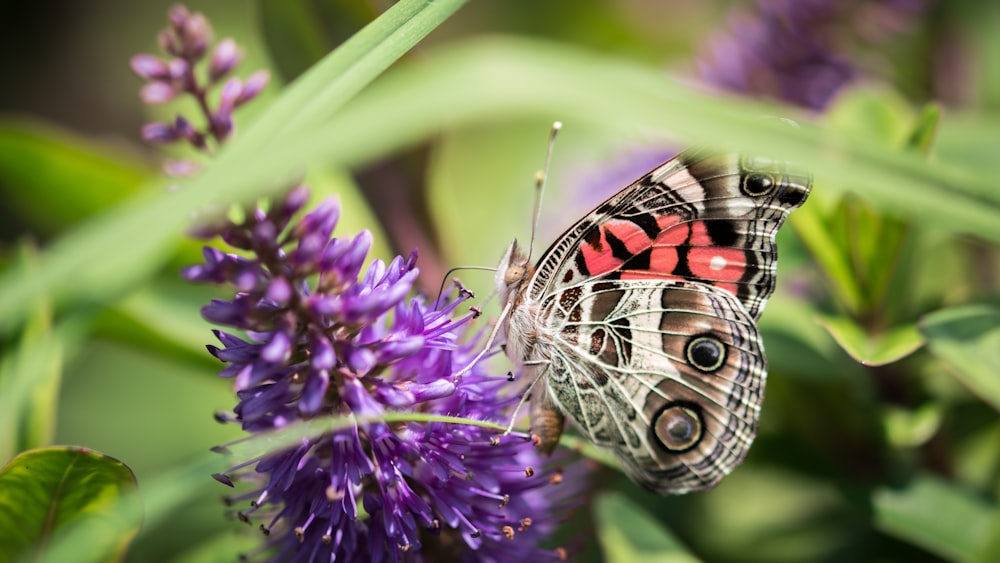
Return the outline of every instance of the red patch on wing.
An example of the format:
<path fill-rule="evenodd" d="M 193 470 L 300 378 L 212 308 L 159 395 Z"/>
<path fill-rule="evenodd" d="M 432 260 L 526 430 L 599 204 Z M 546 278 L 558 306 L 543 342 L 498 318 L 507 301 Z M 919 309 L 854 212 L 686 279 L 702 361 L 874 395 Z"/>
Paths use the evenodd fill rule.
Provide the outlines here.
<path fill-rule="evenodd" d="M 682 219 L 679 215 L 661 215 L 656 217 L 657 223 L 661 231 L 653 242 L 650 251 L 649 270 L 627 270 L 622 272 L 621 278 L 626 280 L 647 279 L 683 279 L 672 274 L 679 262 L 677 246 L 685 242 L 689 234 L 689 228 L 687 224 L 681 223 Z"/>
<path fill-rule="evenodd" d="M 637 225 L 631 221 L 619 220 L 609 220 L 603 227 L 604 233 L 610 233 L 620 240 L 631 254 L 636 254 L 648 248 L 651 242 L 646 233 Z"/>
<path fill-rule="evenodd" d="M 583 255 L 587 270 L 591 276 L 597 276 L 617 269 L 623 264 L 623 260 L 614 257 L 610 248 L 607 244 L 602 233 L 600 244 L 600 250 L 588 244 L 582 244 L 580 250 Z"/>
<path fill-rule="evenodd" d="M 661 227 L 661 231 L 653 243 L 654 247 L 659 246 L 677 246 L 684 243 L 687 239 L 690 233 L 690 226 L 686 223 L 681 223 L 681 217 L 674 215 L 662 216 L 657 218 L 658 225 Z"/>
<path fill-rule="evenodd" d="M 635 254 L 649 247 L 650 239 L 638 225 L 629 221 L 619 220 L 611 220 L 600 227 L 600 240 L 595 244 L 581 244 L 581 250 L 589 273 L 594 277 L 617 269 L 625 262 L 620 258 L 616 257 L 607 241 L 607 234 L 609 233 L 622 242 L 628 252 Z"/>
<path fill-rule="evenodd" d="M 692 223 L 691 228 L 691 236 L 689 242 L 690 245 L 695 246 L 710 246 L 714 243 L 708 232 L 706 224 L 702 221 L 697 221 Z"/>
<path fill-rule="evenodd" d="M 690 248 L 687 256 L 688 260 L 688 268 L 692 275 L 709 282 L 737 296 L 738 286 L 733 282 L 737 282 L 743 277 L 747 267 L 745 251 L 737 249 L 706 246 Z"/>

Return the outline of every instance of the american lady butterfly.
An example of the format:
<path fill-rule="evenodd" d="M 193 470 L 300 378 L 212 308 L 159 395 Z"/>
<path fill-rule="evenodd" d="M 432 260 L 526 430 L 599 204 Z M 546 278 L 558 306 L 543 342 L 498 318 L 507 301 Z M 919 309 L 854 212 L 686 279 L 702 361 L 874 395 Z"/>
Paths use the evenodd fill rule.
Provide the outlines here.
<path fill-rule="evenodd" d="M 774 236 L 789 212 L 804 203 L 812 186 L 810 177 L 779 161 L 742 155 L 691 150 L 669 160 L 607 200 L 561 235 L 532 268 L 514 240 L 499 264 L 495 281 L 504 309 L 499 323 L 506 333 L 506 353 L 535 384 L 531 401 L 531 425 L 543 451 L 550 452 L 557 444 L 567 415 L 594 444 L 613 450 L 629 477 L 658 494 L 677 494 L 711 487 L 742 461 L 755 437 L 766 376 L 766 360 L 756 322 L 775 286 L 776 246 Z"/>

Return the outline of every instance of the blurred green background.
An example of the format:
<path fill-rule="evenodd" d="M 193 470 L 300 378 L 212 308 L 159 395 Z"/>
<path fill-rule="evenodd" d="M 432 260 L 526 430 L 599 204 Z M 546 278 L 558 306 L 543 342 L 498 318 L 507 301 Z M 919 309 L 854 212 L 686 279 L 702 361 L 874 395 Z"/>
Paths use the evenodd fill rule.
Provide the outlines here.
<path fill-rule="evenodd" d="M 655 498 L 608 468 L 596 468 L 594 496 L 557 539 L 581 560 L 830 561 L 1000 561 L 1000 329 L 1000 194 L 995 181 L 1000 170 L 1000 5 L 993 1 L 917 2 L 925 8 L 890 36 L 870 37 L 865 26 L 896 6 L 894 2 L 846 2 L 847 20 L 829 27 L 833 43 L 862 75 L 821 110 L 712 97 L 703 86 L 648 101 L 650 122 L 627 121 L 648 75 L 679 76 L 683 84 L 701 84 L 698 63 L 739 18 L 760 16 L 757 2 L 619 0 L 486 0 L 467 4 L 406 56 L 400 69 L 331 117 L 312 107 L 317 123 L 282 136 L 289 149 L 232 182 L 232 194 L 305 166 L 318 193 L 338 193 L 346 208 L 338 234 L 373 229 L 381 258 L 420 247 L 423 290 L 434 293 L 447 266 L 494 265 L 511 237 L 528 238 L 534 171 L 541 165 L 550 121 L 564 120 L 543 213 L 542 246 L 620 185 L 603 179 L 611 169 L 642 173 L 628 162 L 641 150 L 664 151 L 697 142 L 761 140 L 817 164 L 815 193 L 781 234 L 779 287 L 761 322 L 771 367 L 760 435 L 746 463 L 714 490 L 682 497 Z M 178 230 L 141 248 L 146 226 L 139 222 L 91 251 L 107 260 L 59 270 L 44 260 L 51 243 L 82 237 L 123 202 L 152 201 L 162 193 L 161 151 L 138 141 L 141 124 L 179 112 L 178 106 L 145 108 L 136 95 L 141 83 L 127 66 L 131 54 L 156 51 L 155 38 L 171 2 L 106 0 L 33 2 L 0 1 L 0 42 L 4 87 L 0 89 L 0 249 L 6 272 L 39 272 L 41 293 L 24 310 L 4 309 L 3 361 L 47 383 L 53 411 L 40 409 L 53 428 L 3 446 L 4 460 L 25 445 L 74 444 L 99 450 L 130 465 L 140 485 L 241 434 L 211 419 L 235 404 L 229 382 L 214 377 L 220 365 L 203 350 L 213 339 L 198 311 L 217 291 L 181 283 L 178 268 L 199 261 L 199 248 Z M 187 5 L 209 16 L 218 37 L 234 36 L 247 53 L 240 75 L 265 66 L 274 76 L 265 97 L 237 115 L 241 128 L 264 115 L 283 87 L 382 10 L 388 2 L 206 1 Z M 178 509 L 144 527 L 128 555 L 130 561 L 231 560 L 247 529 L 226 517 L 218 497 L 229 492 L 205 475 Z M 762 114 L 794 117 L 807 125 L 801 139 L 756 119 Z M 300 162 L 288 154 L 311 138 L 331 143 Z M 475 78 L 516 77 L 484 96 Z M 462 276 L 481 295 L 489 294 L 489 273 Z M 215 168 L 220 177 L 241 164 L 235 157 Z M 322 123 L 354 123 L 333 137 Z M 179 207 L 163 211 L 182 225 L 186 216 Z"/>

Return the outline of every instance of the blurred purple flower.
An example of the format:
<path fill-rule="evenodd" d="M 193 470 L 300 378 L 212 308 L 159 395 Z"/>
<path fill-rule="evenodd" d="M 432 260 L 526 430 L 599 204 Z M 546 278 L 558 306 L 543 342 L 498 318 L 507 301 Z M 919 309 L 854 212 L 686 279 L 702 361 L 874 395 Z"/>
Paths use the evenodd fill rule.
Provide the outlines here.
<path fill-rule="evenodd" d="M 881 42 L 910 29 L 926 9 L 929 0 L 850 0 L 835 2 L 831 0 L 757 0 L 755 9 L 734 13 L 726 30 L 714 35 L 698 63 L 702 78 L 708 83 L 730 91 L 781 100 L 815 110 L 822 110 L 841 88 L 860 77 L 863 71 L 852 58 L 852 48 L 855 44 Z"/>
<path fill-rule="evenodd" d="M 331 238 L 340 207 L 328 200 L 296 222 L 292 219 L 305 200 L 300 187 L 268 212 L 259 211 L 219 230 L 252 256 L 246 257 L 206 247 L 204 263 L 184 270 L 190 281 L 231 284 L 239 290 L 231 301 L 218 300 L 202 309 L 206 320 L 245 331 L 247 338 L 216 330 L 221 347 L 209 346 L 210 353 L 227 364 L 219 376 L 233 378 L 239 400 L 233 419 L 249 432 L 263 432 L 319 416 L 355 416 L 356 426 L 305 441 L 293 449 L 268 455 L 252 466 L 244 464 L 218 479 L 230 485 L 233 476 L 257 485 L 229 502 L 250 502 L 240 519 L 259 518 L 276 561 L 373 561 L 394 560 L 535 561 L 558 560 L 563 552 L 538 547 L 580 495 L 580 469 L 571 465 L 572 480 L 562 479 L 559 458 L 542 460 L 525 434 L 498 437 L 495 431 L 474 426 L 436 422 L 387 423 L 370 421 L 389 412 L 418 412 L 505 423 L 516 395 L 505 394 L 507 378 L 492 376 L 479 364 L 457 382 L 451 376 L 476 355 L 480 339 L 464 334 L 475 312 L 456 317 L 456 309 L 472 295 L 460 289 L 457 298 L 432 308 L 418 298 L 406 299 L 416 278 L 415 255 L 385 264 L 375 259 L 361 275 L 361 267 L 372 240 L 367 233 L 345 239 Z"/>
<path fill-rule="evenodd" d="M 150 54 L 142 54 L 132 57 L 130 64 L 134 72 L 148 82 L 140 89 L 140 98 L 147 104 L 163 104 L 185 94 L 194 97 L 202 113 L 200 126 L 196 126 L 189 120 L 177 115 L 173 123 L 150 123 L 143 127 L 142 138 L 148 142 L 161 143 L 184 141 L 200 151 L 209 151 L 209 139 L 218 144 L 224 142 L 234 129 L 233 113 L 235 109 L 255 98 L 263 89 L 270 77 L 266 71 L 257 71 L 244 83 L 235 77 L 222 82 L 240 63 L 243 55 L 233 39 L 226 38 L 215 45 L 207 65 L 207 79 L 201 80 L 197 71 L 212 42 L 212 32 L 210 24 L 202 14 L 189 12 L 183 5 L 175 5 L 168 12 L 169 26 L 159 34 L 159 44 L 168 56 L 166 60 Z M 209 96 L 221 82 L 221 92 L 214 106 Z"/>
<path fill-rule="evenodd" d="M 851 44 L 884 42 L 913 28 L 932 0 L 757 0 L 753 9 L 740 9 L 730 16 L 728 26 L 711 37 L 697 63 L 702 79 L 709 84 L 722 89 L 755 97 L 768 97 L 818 111 L 824 109 L 840 89 L 862 76 L 862 68 L 852 59 Z M 599 201 L 617 192 L 676 152 L 657 145 L 626 150 L 600 169 L 580 167 L 570 180 L 570 185 L 579 186 L 573 196 L 561 198 L 569 205 L 578 206 L 572 213 L 560 208 L 561 214 L 577 217 Z M 558 232 L 546 233 L 554 237 Z"/>

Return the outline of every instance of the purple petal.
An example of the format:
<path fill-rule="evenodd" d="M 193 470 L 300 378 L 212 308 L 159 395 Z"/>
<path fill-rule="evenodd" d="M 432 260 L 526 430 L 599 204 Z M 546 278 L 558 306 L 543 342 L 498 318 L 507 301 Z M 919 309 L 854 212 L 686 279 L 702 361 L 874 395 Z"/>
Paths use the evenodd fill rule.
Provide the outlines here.
<path fill-rule="evenodd" d="M 291 351 L 291 338 L 283 332 L 280 331 L 273 334 L 272 338 L 263 348 L 260 355 L 261 359 L 270 363 L 276 364 L 285 362 L 290 357 Z"/>
<path fill-rule="evenodd" d="M 167 143 L 177 140 L 180 136 L 176 129 L 167 124 L 155 122 L 149 123 L 143 126 L 141 132 L 141 137 L 144 141 L 154 143 Z"/>
<path fill-rule="evenodd" d="M 130 66 L 135 73 L 142 78 L 148 80 L 161 80 L 169 78 L 169 72 L 168 65 L 163 61 L 155 56 L 147 54 L 134 55 L 130 60 Z"/>
<path fill-rule="evenodd" d="M 155 81 L 145 84 L 140 91 L 140 99 L 144 102 L 150 104 L 158 104 L 167 102 L 173 99 L 178 93 L 172 85 L 166 82 L 160 81 Z"/>
<path fill-rule="evenodd" d="M 260 70 L 249 76 L 246 80 L 242 91 L 240 97 L 237 101 L 237 105 L 241 105 L 252 100 L 259 95 L 262 90 L 266 87 L 270 79 L 270 73 L 266 70 Z"/>
<path fill-rule="evenodd" d="M 329 387 L 330 381 L 329 371 L 324 370 L 310 372 L 306 380 L 299 403 L 299 411 L 305 414 L 314 414 L 320 410 L 324 404 L 326 393 Z"/>
<path fill-rule="evenodd" d="M 213 82 L 229 73 L 242 59 L 242 55 L 239 50 L 235 41 L 231 38 L 225 38 L 217 44 L 212 54 L 209 68 L 210 78 Z"/>

